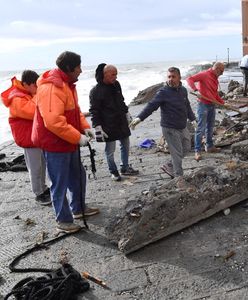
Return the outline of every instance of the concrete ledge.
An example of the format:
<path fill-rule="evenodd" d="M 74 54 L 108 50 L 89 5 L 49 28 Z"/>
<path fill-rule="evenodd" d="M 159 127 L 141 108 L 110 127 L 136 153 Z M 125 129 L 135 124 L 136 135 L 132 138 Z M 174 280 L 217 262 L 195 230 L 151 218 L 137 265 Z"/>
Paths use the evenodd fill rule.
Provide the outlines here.
<path fill-rule="evenodd" d="M 112 219 L 106 229 L 106 233 L 111 242 L 117 244 L 119 249 L 126 254 L 130 253 L 193 224 L 248 198 L 248 163 L 244 163 L 239 161 L 229 161 L 217 167 L 205 167 L 185 177 L 189 187 L 183 190 L 176 189 L 176 179 L 175 179 L 164 185 L 154 187 L 145 195 L 140 195 L 130 200 L 123 209 L 122 215 L 116 217 Z"/>

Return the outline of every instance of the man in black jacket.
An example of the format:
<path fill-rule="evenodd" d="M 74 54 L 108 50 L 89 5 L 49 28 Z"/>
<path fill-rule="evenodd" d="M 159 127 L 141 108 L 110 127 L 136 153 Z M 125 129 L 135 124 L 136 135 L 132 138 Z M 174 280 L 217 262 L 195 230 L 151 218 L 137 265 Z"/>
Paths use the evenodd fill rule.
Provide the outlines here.
<path fill-rule="evenodd" d="M 128 164 L 129 156 L 129 136 L 132 135 L 128 126 L 132 119 L 124 100 L 119 82 L 116 80 L 117 76 L 117 69 L 114 65 L 101 64 L 96 68 L 95 76 L 97 84 L 90 92 L 90 111 L 92 119 L 92 125 L 95 129 L 96 135 L 96 140 L 99 142 L 106 142 L 105 149 L 105 153 L 109 169 L 111 176 L 114 181 L 120 181 L 121 177 L 118 171 L 114 158 L 114 154 L 116 146 L 116 140 L 119 140 L 120 144 L 121 158 L 121 174 L 129 176 L 132 175 L 136 175 L 140 172 L 134 169 Z"/>

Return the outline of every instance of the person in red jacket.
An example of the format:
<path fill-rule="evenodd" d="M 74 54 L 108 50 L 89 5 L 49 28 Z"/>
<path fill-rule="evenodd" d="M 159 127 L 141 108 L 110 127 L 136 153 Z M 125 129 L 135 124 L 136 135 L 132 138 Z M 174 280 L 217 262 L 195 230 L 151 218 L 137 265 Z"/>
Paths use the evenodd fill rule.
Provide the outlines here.
<path fill-rule="evenodd" d="M 55 211 L 58 231 L 63 232 L 75 232 L 81 229 L 79 225 L 74 223 L 72 219 L 78 219 L 84 216 L 90 216 L 99 213 L 99 208 L 91 208 L 85 205 L 86 173 L 84 168 L 80 161 L 80 151 L 79 146 L 87 146 L 90 138 L 94 138 L 94 134 L 89 125 L 85 117 L 81 112 L 78 103 L 78 98 L 75 84 L 81 72 L 81 56 L 75 53 L 66 51 L 59 55 L 56 61 L 58 68 L 45 72 L 37 81 L 36 109 L 32 133 L 32 139 L 35 145 L 43 149 L 47 165 L 48 174 L 52 184 L 50 188 L 53 206 Z"/>
<path fill-rule="evenodd" d="M 215 121 L 215 103 L 218 102 L 223 105 L 225 101 L 218 95 L 218 77 L 223 74 L 224 70 L 224 64 L 220 62 L 216 62 L 212 68 L 189 77 L 186 79 L 189 86 L 197 95 L 198 99 L 197 116 L 198 114 L 197 123 L 197 128 L 195 134 L 195 158 L 198 162 L 202 158 L 201 154 L 202 142 L 202 138 L 205 134 L 206 142 L 205 152 L 215 153 L 220 151 L 220 148 L 216 148 L 213 143 L 213 133 Z"/>
<path fill-rule="evenodd" d="M 35 147 L 31 140 L 31 134 L 35 108 L 34 96 L 37 89 L 36 82 L 39 76 L 35 71 L 29 70 L 25 70 L 22 74 L 21 81 L 17 80 L 15 76 L 11 79 L 12 83 L 11 87 L 1 93 L 1 98 L 3 103 L 9 110 L 9 124 L 10 124 L 13 137 L 17 145 L 24 148 L 24 156 L 30 178 L 32 190 L 36 197 L 35 196 L 36 201 L 42 205 L 47 205 L 51 204 L 49 188 L 46 185 L 46 170 L 44 156 L 42 150 Z"/>

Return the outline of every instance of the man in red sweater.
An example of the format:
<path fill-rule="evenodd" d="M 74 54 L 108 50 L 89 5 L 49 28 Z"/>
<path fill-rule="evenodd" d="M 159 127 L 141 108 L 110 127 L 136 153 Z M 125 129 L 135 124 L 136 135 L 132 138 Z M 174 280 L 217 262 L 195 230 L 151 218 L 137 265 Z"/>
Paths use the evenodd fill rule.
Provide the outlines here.
<path fill-rule="evenodd" d="M 215 106 L 216 102 L 224 105 L 224 100 L 219 96 L 218 91 L 218 77 L 223 74 L 224 70 L 224 64 L 220 62 L 216 62 L 213 67 L 207 70 L 194 75 L 186 79 L 189 86 L 197 95 L 198 99 L 197 115 L 198 117 L 197 128 L 195 134 L 195 158 L 198 162 L 202 158 L 201 155 L 202 138 L 204 134 L 206 140 L 205 152 L 215 153 L 220 151 L 220 149 L 215 147 L 213 143 L 213 132 L 215 121 Z"/>

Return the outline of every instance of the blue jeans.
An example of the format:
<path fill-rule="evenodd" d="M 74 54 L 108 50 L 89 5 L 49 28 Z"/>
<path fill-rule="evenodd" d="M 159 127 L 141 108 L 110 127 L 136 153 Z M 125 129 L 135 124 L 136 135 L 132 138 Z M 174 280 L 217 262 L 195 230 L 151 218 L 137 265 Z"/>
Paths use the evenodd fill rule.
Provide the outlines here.
<path fill-rule="evenodd" d="M 50 189 L 52 201 L 56 216 L 56 222 L 73 222 L 73 218 L 72 213 L 76 214 L 82 212 L 85 208 L 86 177 L 86 173 L 84 168 L 79 159 L 80 152 L 78 148 L 75 152 L 61 152 L 63 153 L 56 152 L 52 152 L 44 151 L 44 154 L 47 165 L 47 170 L 51 181 L 51 185 Z"/>
<path fill-rule="evenodd" d="M 212 140 L 214 126 L 215 122 L 215 105 L 211 104 L 206 104 L 199 102 L 197 107 L 197 111 L 198 119 L 197 128 L 195 134 L 195 152 L 201 152 L 202 138 L 204 135 L 206 139 L 206 147 L 209 148 L 213 147 L 213 138 Z"/>
<path fill-rule="evenodd" d="M 116 147 L 116 141 L 112 141 L 110 142 L 106 142 L 105 149 L 105 153 L 109 170 L 112 175 L 114 173 L 118 170 L 114 160 L 114 154 Z M 129 137 L 127 137 L 127 138 L 119 140 L 120 144 L 121 159 L 121 163 L 120 165 L 122 170 L 126 170 L 128 168 L 129 150 L 130 141 L 129 143 Z"/>

